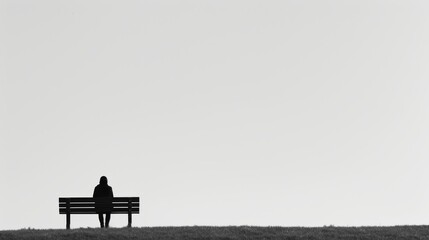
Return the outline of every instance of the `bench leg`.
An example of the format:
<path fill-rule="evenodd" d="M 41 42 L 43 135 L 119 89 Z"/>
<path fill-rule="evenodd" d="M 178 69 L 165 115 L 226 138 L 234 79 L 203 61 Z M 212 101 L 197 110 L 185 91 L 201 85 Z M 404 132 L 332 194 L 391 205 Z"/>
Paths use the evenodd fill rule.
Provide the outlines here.
<path fill-rule="evenodd" d="M 128 227 L 131 228 L 132 226 L 132 214 L 130 213 L 128 213 Z"/>
<path fill-rule="evenodd" d="M 66 229 L 70 229 L 70 215 L 71 214 L 67 213 L 66 218 Z"/>
<path fill-rule="evenodd" d="M 128 201 L 128 227 L 131 228 L 132 222 L 132 213 L 131 211 L 132 207 L 132 203 L 130 199 Z"/>

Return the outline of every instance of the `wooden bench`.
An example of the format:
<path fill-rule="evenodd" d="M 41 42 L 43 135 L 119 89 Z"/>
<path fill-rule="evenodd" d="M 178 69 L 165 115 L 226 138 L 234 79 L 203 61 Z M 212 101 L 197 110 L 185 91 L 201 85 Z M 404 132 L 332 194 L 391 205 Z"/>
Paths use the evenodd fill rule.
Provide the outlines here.
<path fill-rule="evenodd" d="M 112 214 L 128 214 L 128 227 L 131 227 L 132 221 L 132 214 L 139 214 L 139 197 L 125 197 L 103 198 L 81 197 L 59 197 L 59 214 L 66 214 L 66 228 L 70 230 L 70 214 L 98 214 L 98 212 L 109 212 Z"/>

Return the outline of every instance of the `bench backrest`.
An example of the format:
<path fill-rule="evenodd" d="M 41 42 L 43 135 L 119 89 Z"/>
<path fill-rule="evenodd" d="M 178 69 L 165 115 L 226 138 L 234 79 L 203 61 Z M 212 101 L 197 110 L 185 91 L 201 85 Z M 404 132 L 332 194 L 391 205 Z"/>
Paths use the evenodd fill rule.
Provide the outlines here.
<path fill-rule="evenodd" d="M 125 197 L 103 198 L 77 197 L 70 197 L 64 198 L 62 196 L 59 200 L 59 214 L 95 214 L 101 212 L 107 211 L 113 214 L 139 214 L 139 197 Z"/>

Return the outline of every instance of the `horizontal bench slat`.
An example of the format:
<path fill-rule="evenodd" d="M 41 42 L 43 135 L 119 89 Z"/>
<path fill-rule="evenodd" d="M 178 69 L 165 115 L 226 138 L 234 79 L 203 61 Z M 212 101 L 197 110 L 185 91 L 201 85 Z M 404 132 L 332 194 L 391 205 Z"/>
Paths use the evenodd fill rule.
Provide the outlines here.
<path fill-rule="evenodd" d="M 75 212 L 70 214 L 76 215 L 74 214 L 82 215 L 95 214 L 99 214 L 95 212 Z M 110 214 L 128 214 L 128 212 L 124 212 L 126 211 L 122 212 L 113 212 Z M 132 212 L 132 214 L 139 214 L 139 212 Z M 60 213 L 60 215 L 66 215 L 66 213 Z"/>
<path fill-rule="evenodd" d="M 70 211 L 70 213 L 77 212 L 81 212 L 79 211 L 86 212 L 96 212 L 96 209 L 94 208 L 71 208 Z M 128 212 L 128 208 L 114 208 L 112 209 L 108 209 L 112 212 L 119 212 L 124 211 Z M 67 212 L 67 209 L 65 208 L 60 208 L 59 211 L 62 212 Z M 139 211 L 139 208 L 132 208 L 131 211 L 134 212 Z M 107 210 L 107 208 L 101 208 L 98 210 L 103 211 Z"/>
<path fill-rule="evenodd" d="M 113 211 L 127 209 L 128 211 L 128 207 L 117 207 L 113 208 L 104 206 L 99 206 L 101 207 L 79 207 L 69 208 L 70 211 L 74 211 L 82 209 L 94 210 L 104 211 L 106 210 Z M 139 207 L 132 207 L 131 210 L 139 210 Z M 67 210 L 67 208 L 65 207 L 61 207 L 58 209 L 63 210 Z"/>
<path fill-rule="evenodd" d="M 70 208 L 79 207 L 94 207 L 97 205 L 94 203 L 71 203 L 69 204 Z M 112 203 L 111 205 L 114 207 L 128 207 L 128 203 Z M 67 207 L 67 204 L 65 203 L 59 203 L 59 206 L 60 208 Z M 134 203 L 134 202 L 130 204 L 132 205 L 130 206 L 135 207 L 139 207 L 139 203 Z"/>
<path fill-rule="evenodd" d="M 103 208 L 96 208 L 101 211 L 107 210 L 114 211 L 120 211 L 124 210 L 128 211 L 128 208 L 124 208 L 125 207 L 121 208 Z M 70 212 L 83 210 L 84 211 L 96 211 L 96 209 L 94 208 L 70 208 Z M 131 208 L 131 211 L 137 211 L 141 208 Z M 67 211 L 67 208 L 59 208 L 61 212 L 62 210 Z"/>
<path fill-rule="evenodd" d="M 70 213 L 78 212 L 82 211 L 87 212 L 120 212 L 124 211 L 128 212 L 128 208 L 113 209 L 103 208 L 96 209 L 94 208 L 77 208 L 73 209 L 70 209 Z M 140 211 L 140 208 L 135 208 L 131 209 L 131 212 L 136 212 Z M 65 208 L 60 208 L 59 211 L 62 212 L 66 213 L 67 211 L 67 209 Z"/>
<path fill-rule="evenodd" d="M 64 197 L 59 198 L 59 200 L 60 203 L 66 203 L 68 199 L 71 202 L 75 202 L 90 203 L 95 201 L 94 198 L 90 197 L 72 197 L 68 198 Z M 99 198 L 96 200 L 108 199 L 112 201 L 113 202 L 128 202 L 130 199 L 132 203 L 133 202 L 139 202 L 139 197 L 116 197 L 112 198 Z"/>

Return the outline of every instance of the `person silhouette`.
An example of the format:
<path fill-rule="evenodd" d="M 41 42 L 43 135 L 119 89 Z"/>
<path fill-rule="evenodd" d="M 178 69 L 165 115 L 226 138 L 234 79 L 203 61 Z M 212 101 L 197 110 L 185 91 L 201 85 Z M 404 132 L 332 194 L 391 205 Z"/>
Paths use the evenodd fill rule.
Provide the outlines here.
<path fill-rule="evenodd" d="M 95 199 L 95 208 L 99 218 L 100 226 L 102 228 L 106 227 L 107 229 L 109 226 L 110 218 L 111 214 L 112 204 L 111 200 L 105 198 L 113 198 L 113 192 L 112 187 L 109 186 L 108 183 L 107 177 L 103 176 L 102 176 L 98 185 L 94 188 L 93 198 L 101 198 L 100 200 Z M 104 223 L 103 214 L 106 214 L 106 220 L 104 225 Z"/>

